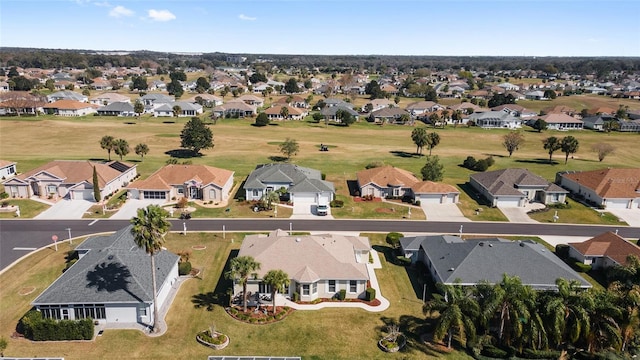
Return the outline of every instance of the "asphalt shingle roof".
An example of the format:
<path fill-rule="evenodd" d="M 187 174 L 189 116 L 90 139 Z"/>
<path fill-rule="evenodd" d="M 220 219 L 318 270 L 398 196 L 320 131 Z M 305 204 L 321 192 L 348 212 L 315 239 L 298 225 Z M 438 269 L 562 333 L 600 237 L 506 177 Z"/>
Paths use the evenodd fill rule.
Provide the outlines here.
<path fill-rule="evenodd" d="M 290 185 L 290 191 L 305 192 L 308 190 L 315 192 L 314 187 L 319 189 L 319 191 L 325 191 L 329 190 L 333 191 L 334 187 L 332 183 L 323 180 L 320 171 L 291 164 L 283 164 L 274 163 L 270 164 L 264 164 L 258 165 L 254 171 L 248 177 L 243 188 L 246 189 L 261 189 L 266 188 L 267 184 L 281 183 Z M 300 187 L 296 189 L 299 183 Z"/>

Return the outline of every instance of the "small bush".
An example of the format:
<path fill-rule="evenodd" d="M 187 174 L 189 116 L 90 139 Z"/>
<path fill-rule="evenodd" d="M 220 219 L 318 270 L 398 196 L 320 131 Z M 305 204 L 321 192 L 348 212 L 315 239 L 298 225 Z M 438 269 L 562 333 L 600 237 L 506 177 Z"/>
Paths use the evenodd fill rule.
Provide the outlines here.
<path fill-rule="evenodd" d="M 419 200 L 415 200 L 414 203 L 414 205 L 419 206 L 421 205 L 421 201 Z"/>
<path fill-rule="evenodd" d="M 300 294 L 298 292 L 294 292 L 293 295 L 293 301 L 296 302 L 300 301 Z"/>
<path fill-rule="evenodd" d="M 342 208 L 344 206 L 344 202 L 341 200 L 334 200 L 330 202 L 330 207 L 333 208 Z"/>
<path fill-rule="evenodd" d="M 490 345 L 485 345 L 482 350 L 481 353 L 482 355 L 494 358 L 506 358 L 507 356 L 507 352 L 494 346 Z"/>
<path fill-rule="evenodd" d="M 573 269 L 579 272 L 586 273 L 590 271 L 591 271 L 592 267 L 590 264 L 585 264 L 581 262 L 576 260 L 577 261 L 573 261 Z"/>
<path fill-rule="evenodd" d="M 177 202 L 176 207 L 180 209 L 186 208 L 188 204 L 188 199 L 185 197 L 183 197 Z"/>
<path fill-rule="evenodd" d="M 191 263 L 187 261 L 188 262 L 183 262 L 179 263 L 178 269 L 179 271 L 179 275 L 184 276 L 182 275 L 187 275 L 191 272 L 192 268 L 192 267 Z"/>
<path fill-rule="evenodd" d="M 7 192 L 3 192 L 1 193 L 0 194 L 0 199 L 5 199 L 9 197 L 9 194 Z"/>
<path fill-rule="evenodd" d="M 384 162 L 380 161 L 375 161 L 370 163 L 365 166 L 365 169 L 369 169 L 374 168 L 381 167 L 385 166 Z"/>
<path fill-rule="evenodd" d="M 326 180 L 326 174 L 325 173 L 321 173 L 321 178 L 322 180 Z"/>
<path fill-rule="evenodd" d="M 373 301 L 376 297 L 376 290 L 373 288 L 370 287 L 366 289 L 365 296 L 365 300 L 368 301 Z"/>
<path fill-rule="evenodd" d="M 245 197 L 240 196 L 240 197 L 237 198 L 238 203 L 239 202 L 243 202 L 245 201 Z"/>
<path fill-rule="evenodd" d="M 490 156 L 484 159 L 478 160 L 471 156 L 468 156 L 463 162 L 462 166 L 468 169 L 476 171 L 484 172 L 495 163 L 495 161 L 492 156 Z"/>
<path fill-rule="evenodd" d="M 400 243 L 400 238 L 404 237 L 405 236 L 401 233 L 395 232 L 391 232 L 387 234 L 386 238 L 386 242 L 390 245 L 395 249 L 399 247 Z"/>
<path fill-rule="evenodd" d="M 342 301 L 345 300 L 346 296 L 346 291 L 345 289 L 341 289 L 337 294 L 338 300 Z"/>
<path fill-rule="evenodd" d="M 477 162 L 475 158 L 471 156 L 468 156 L 463 162 L 462 166 L 468 169 L 474 169 Z"/>
<path fill-rule="evenodd" d="M 556 256 L 557 256 L 562 259 L 565 260 L 569 258 L 569 246 L 566 244 L 558 244 L 557 246 L 556 244 L 555 252 Z"/>

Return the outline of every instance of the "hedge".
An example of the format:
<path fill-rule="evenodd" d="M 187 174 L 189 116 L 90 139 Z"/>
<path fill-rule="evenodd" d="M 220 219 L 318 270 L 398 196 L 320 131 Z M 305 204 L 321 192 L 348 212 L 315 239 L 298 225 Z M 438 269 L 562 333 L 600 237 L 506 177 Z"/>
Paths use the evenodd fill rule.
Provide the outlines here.
<path fill-rule="evenodd" d="M 557 246 L 556 244 L 555 252 L 556 256 L 564 260 L 569 258 L 569 245 L 565 244 L 558 244 Z"/>
<path fill-rule="evenodd" d="M 346 291 L 345 289 L 341 289 L 338 293 L 337 295 L 338 299 L 338 300 L 342 301 L 345 300 L 346 296 Z"/>
<path fill-rule="evenodd" d="M 482 350 L 481 353 L 482 355 L 494 358 L 500 358 L 502 359 L 507 357 L 507 351 L 498 348 L 491 345 L 485 345 Z"/>
<path fill-rule="evenodd" d="M 344 202 L 341 200 L 334 200 L 330 202 L 330 207 L 333 208 L 342 208 L 344 206 Z"/>
<path fill-rule="evenodd" d="M 592 265 L 588 264 L 585 264 L 577 260 L 573 262 L 573 266 L 576 271 L 586 273 L 592 270 Z"/>
<path fill-rule="evenodd" d="M 391 232 L 386 235 L 386 242 L 394 248 L 398 247 L 400 243 L 400 238 L 404 237 L 405 236 L 401 233 L 395 232 Z"/>
<path fill-rule="evenodd" d="M 181 276 L 190 274 L 191 270 L 192 270 L 192 266 L 190 262 L 182 262 L 180 263 L 179 264 L 179 269 L 178 267 L 179 272 L 179 276 L 180 274 Z"/>
<path fill-rule="evenodd" d="M 30 310 L 20 321 L 20 327 L 25 337 L 35 341 L 52 341 L 75 340 L 92 340 L 94 332 L 94 324 L 91 319 L 71 320 L 65 320 L 43 319 L 41 313 L 36 310 Z"/>
<path fill-rule="evenodd" d="M 556 359 L 560 358 L 561 351 L 549 350 L 539 350 L 529 349 L 525 349 L 519 356 L 526 359 Z"/>
<path fill-rule="evenodd" d="M 376 290 L 373 288 L 370 287 L 366 289 L 365 296 L 365 300 L 367 301 L 371 301 L 375 300 L 376 296 Z"/>

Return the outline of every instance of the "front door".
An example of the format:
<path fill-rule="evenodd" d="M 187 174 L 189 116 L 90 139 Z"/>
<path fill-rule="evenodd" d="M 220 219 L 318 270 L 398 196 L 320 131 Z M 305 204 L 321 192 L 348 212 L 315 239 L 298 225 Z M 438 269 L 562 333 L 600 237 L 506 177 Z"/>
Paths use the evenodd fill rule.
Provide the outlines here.
<path fill-rule="evenodd" d="M 189 198 L 194 199 L 202 199 L 202 193 L 201 189 L 194 187 L 190 187 L 189 190 Z"/>

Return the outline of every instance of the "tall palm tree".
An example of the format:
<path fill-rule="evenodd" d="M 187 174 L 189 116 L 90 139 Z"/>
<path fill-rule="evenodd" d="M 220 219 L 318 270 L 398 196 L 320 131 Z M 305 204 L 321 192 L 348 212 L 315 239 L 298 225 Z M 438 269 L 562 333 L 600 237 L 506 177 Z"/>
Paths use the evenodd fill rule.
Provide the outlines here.
<path fill-rule="evenodd" d="M 559 139 L 556 137 L 552 136 L 543 140 L 543 148 L 548 151 L 549 157 L 549 163 L 553 162 L 552 161 L 552 156 L 555 151 L 560 149 L 561 147 L 561 143 Z"/>
<path fill-rule="evenodd" d="M 594 308 L 594 300 L 590 293 L 580 289 L 580 283 L 576 280 L 568 281 L 560 278 L 555 281 L 558 288 L 558 292 L 554 294 L 545 306 L 545 314 L 549 322 L 549 329 L 550 335 L 555 345 L 560 345 L 563 341 L 567 340 L 575 344 L 580 338 L 584 339 L 590 330 L 590 325 L 589 312 Z"/>
<path fill-rule="evenodd" d="M 278 292 L 283 292 L 285 288 L 290 284 L 290 280 L 288 274 L 282 270 L 277 269 L 275 270 L 269 270 L 265 275 L 263 279 L 264 283 L 271 287 L 271 296 L 273 307 L 273 314 L 276 315 L 276 303 L 275 299 Z"/>
<path fill-rule="evenodd" d="M 589 314 L 591 323 L 590 330 L 587 336 L 588 352 L 600 351 L 611 347 L 618 348 L 622 345 L 622 338 L 620 328 L 618 322 L 622 315 L 622 309 L 615 304 L 615 297 L 611 292 L 600 290 L 595 293 L 594 298 L 594 306 Z"/>
<path fill-rule="evenodd" d="M 230 265 L 230 270 L 226 274 L 227 278 L 232 279 L 237 282 L 241 284 L 243 288 L 243 309 L 245 313 L 247 310 L 247 283 L 250 275 L 256 274 L 255 272 L 260 269 L 261 265 L 253 257 L 249 256 L 241 256 L 235 258 L 231 260 Z"/>
<path fill-rule="evenodd" d="M 434 334 L 434 340 L 442 341 L 446 335 L 448 338 L 447 345 L 450 349 L 454 330 L 457 334 L 461 343 L 466 342 L 467 337 L 474 340 L 476 333 L 476 321 L 480 314 L 480 308 L 471 291 L 466 287 L 459 285 L 446 285 L 438 284 L 438 289 L 446 295 L 433 294 L 433 298 L 423 305 L 423 312 L 429 316 L 438 316 L 438 320 Z"/>
<path fill-rule="evenodd" d="M 440 137 L 438 133 L 434 132 L 427 134 L 427 145 L 429 149 L 429 155 L 430 157 L 432 153 L 432 149 L 440 143 Z"/>
<path fill-rule="evenodd" d="M 168 213 L 158 205 L 151 205 L 137 210 L 137 216 L 132 218 L 130 222 L 133 225 L 131 229 L 135 244 L 140 248 L 144 249 L 146 253 L 150 255 L 151 272 L 153 291 L 153 332 L 157 332 L 157 322 L 158 316 L 155 254 L 161 250 L 164 242 L 164 237 L 172 225 L 167 221 Z"/>
<path fill-rule="evenodd" d="M 524 324 L 530 320 L 530 310 L 534 307 L 536 296 L 536 292 L 529 286 L 523 285 L 519 277 L 504 274 L 501 282 L 495 285 L 481 284 L 478 287 L 485 297 L 482 305 L 483 311 L 482 318 L 485 325 L 491 322 L 492 319 L 497 319 L 499 328 L 498 333 L 498 338 L 501 343 L 511 346 L 511 339 L 522 337 L 524 328 Z"/>
<path fill-rule="evenodd" d="M 626 351 L 627 346 L 636 334 L 640 334 L 640 285 L 636 285 L 626 286 L 621 283 L 616 281 L 610 285 L 608 289 L 616 298 L 616 302 L 621 309 L 621 317 L 619 322 L 621 335 L 621 340 L 620 349 L 622 352 Z"/>
<path fill-rule="evenodd" d="M 577 139 L 575 137 L 571 136 L 566 136 L 561 139 L 561 149 L 565 154 L 565 164 L 567 163 L 569 155 L 577 152 L 579 147 L 579 143 Z"/>

